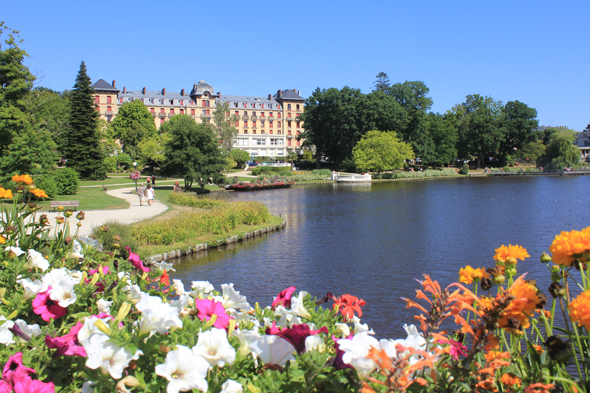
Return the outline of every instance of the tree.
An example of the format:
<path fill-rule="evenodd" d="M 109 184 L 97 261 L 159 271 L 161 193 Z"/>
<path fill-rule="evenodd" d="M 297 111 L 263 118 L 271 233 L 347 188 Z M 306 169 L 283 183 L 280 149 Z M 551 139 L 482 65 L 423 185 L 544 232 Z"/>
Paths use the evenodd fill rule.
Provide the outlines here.
<path fill-rule="evenodd" d="M 562 169 L 568 167 L 573 167 L 580 163 L 580 149 L 576 146 L 573 143 L 576 137 L 574 131 L 563 129 L 552 134 L 546 148 L 545 154 L 539 161 L 539 165 L 545 167 L 552 169 Z"/>
<path fill-rule="evenodd" d="M 195 180 L 212 178 L 215 183 L 223 179 L 221 172 L 226 164 L 225 158 L 221 153 L 218 142 L 210 127 L 203 124 L 197 124 L 189 115 L 178 115 L 173 117 L 159 129 L 169 134 L 170 138 L 165 147 L 165 153 L 166 157 L 165 170 L 184 179 L 186 189 L 190 189 Z"/>
<path fill-rule="evenodd" d="M 91 86 L 91 81 L 87 74 L 85 63 L 81 62 L 80 69 L 71 95 L 69 121 L 70 125 L 69 133 L 65 150 L 67 160 L 67 166 L 73 168 L 80 174 L 81 178 L 90 179 L 103 179 L 107 176 L 103 163 L 104 156 L 100 146 L 100 142 L 97 127 L 98 114 L 94 102 L 94 90 Z"/>
<path fill-rule="evenodd" d="M 233 149 L 230 154 L 231 158 L 236 161 L 238 167 L 243 168 L 250 158 L 250 155 L 246 151 L 239 149 Z"/>
<path fill-rule="evenodd" d="M 433 156 L 432 162 L 442 164 L 452 163 L 457 155 L 457 150 L 456 145 L 458 138 L 457 130 L 450 119 L 445 118 L 445 116 L 439 114 L 429 113 L 427 116 L 427 127 L 429 135 L 430 135 L 435 146 Z"/>
<path fill-rule="evenodd" d="M 141 140 L 157 135 L 157 129 L 154 122 L 152 114 L 141 100 L 134 100 L 125 103 L 120 107 L 116 116 L 110 125 L 113 131 L 113 137 L 117 139 L 122 139 L 125 151 L 135 153 L 136 148 Z"/>
<path fill-rule="evenodd" d="M 230 156 L 225 156 L 225 165 L 224 169 L 226 173 L 226 175 L 228 171 L 236 167 L 237 166 L 237 162 Z"/>
<path fill-rule="evenodd" d="M 502 129 L 504 136 L 500 142 L 499 151 L 501 165 L 505 163 L 507 156 L 515 154 L 515 152 L 523 148 L 526 144 L 535 140 L 536 136 L 533 132 L 538 126 L 537 111 L 523 103 L 518 101 L 509 101 L 502 109 L 503 119 Z"/>
<path fill-rule="evenodd" d="M 379 72 L 376 77 L 377 78 L 374 84 L 372 91 L 380 91 L 387 92 L 391 86 L 390 81 L 388 75 L 384 72 Z"/>
<path fill-rule="evenodd" d="M 515 158 L 520 160 L 524 160 L 537 161 L 539 157 L 543 156 L 546 150 L 546 146 L 543 143 L 541 139 L 536 141 L 532 141 L 526 144 L 520 149 L 516 151 Z"/>
<path fill-rule="evenodd" d="M 238 134 L 238 130 L 234 125 L 239 118 L 235 115 L 230 115 L 229 107 L 229 103 L 216 103 L 216 109 L 214 113 L 213 123 L 215 131 L 221 140 L 222 151 L 228 155 L 232 150 L 234 137 Z"/>
<path fill-rule="evenodd" d="M 401 167 L 406 159 L 410 159 L 414 157 L 414 153 L 411 147 L 397 138 L 395 132 L 391 132 L 369 131 L 356 145 L 353 150 L 353 157 L 355 165 L 358 169 L 364 172 L 371 171 L 381 172 L 395 169 Z"/>
<path fill-rule="evenodd" d="M 166 158 L 165 151 L 165 146 L 170 137 L 168 133 L 163 133 L 163 134 L 144 139 L 137 146 L 140 161 L 140 165 L 143 166 L 147 164 L 151 161 L 158 167 L 162 167 L 165 162 Z"/>

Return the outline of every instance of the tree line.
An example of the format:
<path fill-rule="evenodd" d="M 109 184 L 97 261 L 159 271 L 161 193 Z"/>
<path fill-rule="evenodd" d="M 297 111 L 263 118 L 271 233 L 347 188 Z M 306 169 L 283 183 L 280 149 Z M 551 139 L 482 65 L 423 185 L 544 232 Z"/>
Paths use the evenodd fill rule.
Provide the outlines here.
<path fill-rule="evenodd" d="M 478 166 L 503 166 L 517 159 L 534 161 L 547 167 L 575 166 L 579 160 L 580 152 L 573 144 L 576 137 L 574 131 L 561 129 L 538 130 L 537 110 L 517 100 L 504 103 L 491 97 L 474 94 L 466 96 L 465 101 L 456 105 L 443 114 L 430 112 L 433 101 L 428 95 L 429 88 L 422 81 L 410 81 L 392 84 L 386 73 L 380 72 L 370 94 L 364 94 L 358 89 L 348 87 L 323 89 L 317 88 L 305 102 L 305 112 L 301 115 L 304 131 L 301 136 L 307 146 L 314 146 L 318 157 L 335 163 L 337 167 L 347 171 L 356 169 L 353 151 L 356 145 L 371 131 L 394 132 L 399 139 L 411 147 L 414 156 L 426 164 L 437 166 L 454 163 L 456 159 L 476 161 Z"/>

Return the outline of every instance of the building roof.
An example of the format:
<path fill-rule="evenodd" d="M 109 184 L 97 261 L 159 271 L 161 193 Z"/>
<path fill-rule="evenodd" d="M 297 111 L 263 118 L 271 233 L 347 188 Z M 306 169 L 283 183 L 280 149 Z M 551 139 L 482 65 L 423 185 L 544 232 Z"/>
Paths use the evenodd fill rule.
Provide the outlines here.
<path fill-rule="evenodd" d="M 186 93 L 183 97 L 180 92 L 169 92 L 167 91 L 165 95 L 160 91 L 147 91 L 144 95 L 142 90 L 126 90 L 125 94 L 121 92 L 118 96 L 122 98 L 127 97 L 156 98 L 181 99 L 190 100 L 190 98 Z"/>
<path fill-rule="evenodd" d="M 119 92 L 120 90 L 114 87 L 103 79 L 99 79 L 92 87 L 96 90 L 101 90 L 108 91 Z"/>
<path fill-rule="evenodd" d="M 275 94 L 274 97 L 275 99 L 286 100 L 290 100 L 305 101 L 305 99 L 299 96 L 298 92 L 294 89 L 290 89 L 286 90 L 282 90 L 279 98 L 279 93 Z"/>
<path fill-rule="evenodd" d="M 208 92 L 211 96 L 215 96 L 215 92 L 212 86 L 204 81 L 205 80 L 201 80 L 198 84 L 193 85 L 193 89 L 190 93 L 191 96 L 196 95 L 202 95 L 206 92 Z"/>
<path fill-rule="evenodd" d="M 245 96 L 224 95 L 220 95 L 217 100 L 221 102 L 244 102 L 267 103 L 271 103 L 278 104 L 278 102 L 274 99 L 269 100 L 268 97 Z"/>

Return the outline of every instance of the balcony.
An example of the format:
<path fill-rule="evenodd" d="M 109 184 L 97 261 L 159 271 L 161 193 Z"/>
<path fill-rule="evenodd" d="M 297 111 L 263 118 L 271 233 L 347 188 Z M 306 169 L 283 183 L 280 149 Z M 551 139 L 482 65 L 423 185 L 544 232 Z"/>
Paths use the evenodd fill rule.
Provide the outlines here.
<path fill-rule="evenodd" d="M 165 117 L 166 117 L 166 113 L 162 112 L 161 112 L 157 115 L 162 118 Z"/>
<path fill-rule="evenodd" d="M 267 117 L 265 115 L 261 115 L 260 117 L 261 119 L 265 119 Z"/>
<path fill-rule="evenodd" d="M 111 109 L 110 111 L 108 110 L 104 113 L 107 115 L 114 115 L 114 113 Z"/>
<path fill-rule="evenodd" d="M 249 116 L 248 115 L 244 115 L 243 114 L 242 119 L 247 120 L 249 119 Z"/>

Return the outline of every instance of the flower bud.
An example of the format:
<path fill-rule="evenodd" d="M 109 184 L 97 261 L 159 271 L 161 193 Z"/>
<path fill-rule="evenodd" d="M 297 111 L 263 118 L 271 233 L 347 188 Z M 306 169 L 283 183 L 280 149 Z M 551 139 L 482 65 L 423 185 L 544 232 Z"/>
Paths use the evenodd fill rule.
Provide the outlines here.
<path fill-rule="evenodd" d="M 551 258 L 546 252 L 543 252 L 540 257 L 540 262 L 543 263 L 547 263 L 551 262 L 552 259 Z"/>
<path fill-rule="evenodd" d="M 56 220 L 57 224 L 63 224 L 65 221 L 64 217 L 56 217 Z"/>
<path fill-rule="evenodd" d="M 119 309 L 118 313 L 115 319 L 115 322 L 121 322 L 129 313 L 131 309 L 131 304 L 126 302 L 124 302 Z"/>
<path fill-rule="evenodd" d="M 39 221 L 40 225 L 44 226 L 47 225 L 48 221 L 48 216 L 45 214 L 43 214 L 39 217 Z"/>
<path fill-rule="evenodd" d="M 506 265 L 509 266 L 515 266 L 517 262 L 516 258 L 512 257 L 508 257 L 506 260 Z"/>
<path fill-rule="evenodd" d="M 561 273 L 559 271 L 555 271 L 551 273 L 551 279 L 553 282 L 557 282 L 561 281 L 562 277 Z"/>
<path fill-rule="evenodd" d="M 94 324 L 99 330 L 109 336 L 113 333 L 112 332 L 110 328 L 101 320 L 100 319 L 96 321 L 95 320 Z"/>
<path fill-rule="evenodd" d="M 505 264 L 505 260 L 501 259 L 497 259 L 499 260 L 496 260 L 496 266 L 504 266 Z"/>
<path fill-rule="evenodd" d="M 551 269 L 553 272 L 557 272 L 560 271 L 560 267 L 557 265 L 553 265 L 551 268 Z"/>
<path fill-rule="evenodd" d="M 80 211 L 76 216 L 77 219 L 80 220 L 80 221 L 85 219 L 85 213 L 82 211 Z"/>
<path fill-rule="evenodd" d="M 555 298 L 565 296 L 565 290 L 559 283 L 555 282 L 553 282 L 548 289 L 550 294 Z"/>
<path fill-rule="evenodd" d="M 73 212 L 73 210 L 67 210 L 64 212 L 64 216 L 68 218 L 72 216 Z"/>
<path fill-rule="evenodd" d="M 503 275 L 499 275 L 494 277 L 494 282 L 499 285 L 501 285 L 505 280 L 505 276 Z"/>
<path fill-rule="evenodd" d="M 482 290 L 487 291 L 491 288 L 493 287 L 494 283 L 488 278 L 483 278 L 481 281 L 481 286 Z"/>
<path fill-rule="evenodd" d="M 57 207 L 58 211 L 63 211 L 64 209 L 64 207 L 63 206 L 59 206 Z"/>

